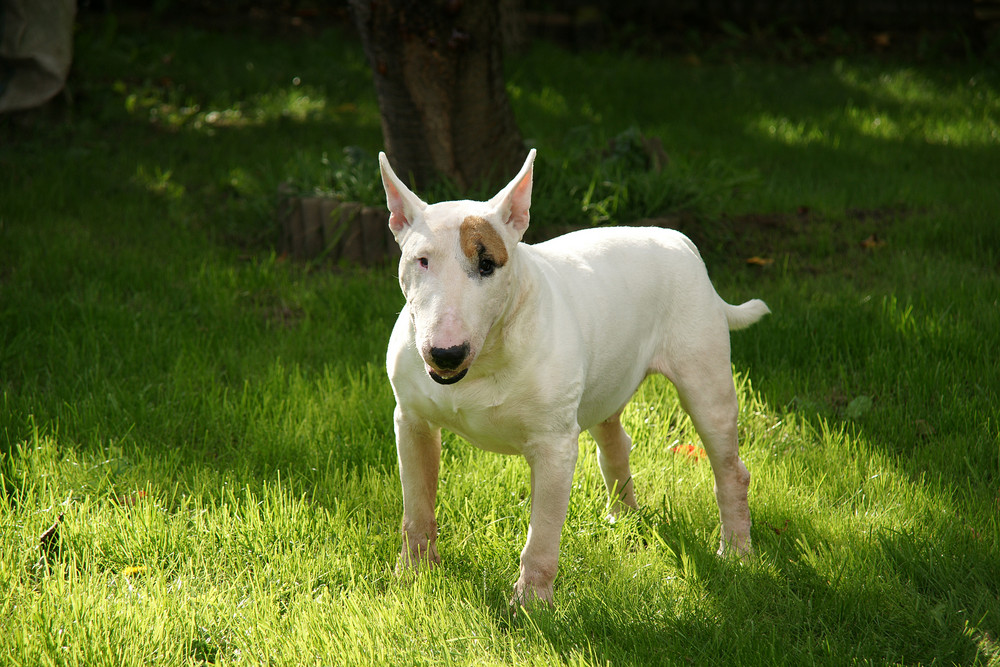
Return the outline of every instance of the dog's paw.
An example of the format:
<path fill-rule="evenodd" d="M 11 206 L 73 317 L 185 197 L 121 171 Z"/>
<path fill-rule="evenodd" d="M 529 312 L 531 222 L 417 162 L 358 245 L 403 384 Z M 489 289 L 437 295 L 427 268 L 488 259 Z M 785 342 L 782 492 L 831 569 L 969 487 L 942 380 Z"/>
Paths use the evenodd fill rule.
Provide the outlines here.
<path fill-rule="evenodd" d="M 396 568 L 396 575 L 402 575 L 408 573 L 414 573 L 422 569 L 431 569 L 440 564 L 440 558 L 437 551 L 436 544 L 432 543 L 422 547 L 412 544 L 408 546 L 405 543 L 400 553 Z"/>
<path fill-rule="evenodd" d="M 717 554 L 719 557 L 730 558 L 746 563 L 755 554 L 749 536 L 741 540 L 735 538 L 728 541 L 724 540 L 720 541 L 720 545 Z"/>
<path fill-rule="evenodd" d="M 555 605 L 553 587 L 551 583 L 547 585 L 541 585 L 530 583 L 522 577 L 515 583 L 510 605 L 515 613 L 521 608 L 529 609 L 546 608 L 553 609 Z"/>
<path fill-rule="evenodd" d="M 622 501 L 615 501 L 609 505 L 608 512 L 605 518 L 607 522 L 613 525 L 621 518 L 638 511 L 638 505 L 634 504 L 630 504 Z"/>

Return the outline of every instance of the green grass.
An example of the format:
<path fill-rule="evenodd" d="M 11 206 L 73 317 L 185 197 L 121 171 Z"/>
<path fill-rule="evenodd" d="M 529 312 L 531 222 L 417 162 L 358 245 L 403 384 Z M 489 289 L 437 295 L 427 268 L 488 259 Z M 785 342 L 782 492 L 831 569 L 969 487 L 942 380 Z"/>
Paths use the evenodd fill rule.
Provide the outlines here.
<path fill-rule="evenodd" d="M 360 47 L 336 31 L 298 38 L 107 22 L 86 22 L 78 32 L 71 107 L 0 126 L 0 663 L 13 665 L 220 664 L 999 664 L 1000 660 L 1000 223 L 1000 75 L 983 63 L 916 64 L 861 56 L 797 64 L 708 62 L 605 53 L 569 54 L 542 43 L 508 63 L 509 89 L 523 133 L 540 152 L 533 224 L 538 228 L 651 215 L 670 218 L 699 242 L 720 293 L 732 302 L 759 295 L 775 314 L 733 339 L 757 556 L 745 565 L 715 558 L 718 529 L 709 465 L 670 452 L 670 445 L 699 443 L 669 384 L 647 383 L 625 413 L 642 512 L 609 526 L 593 443 L 585 436 L 562 547 L 556 610 L 512 615 L 506 607 L 529 517 L 528 470 L 523 461 L 480 452 L 455 437 L 446 441 L 439 505 L 441 569 L 409 579 L 394 576 L 401 502 L 391 425 L 392 395 L 382 369 L 384 346 L 401 300 L 392 267 L 366 271 L 289 262 L 276 250 L 275 193 L 285 180 L 310 188 L 341 170 L 347 146 L 373 154 L 381 147 L 377 108 Z M 631 128 L 662 139 L 672 163 L 658 176 L 587 160 Z M 39 536 L 61 516 L 55 538 L 43 550 Z"/>

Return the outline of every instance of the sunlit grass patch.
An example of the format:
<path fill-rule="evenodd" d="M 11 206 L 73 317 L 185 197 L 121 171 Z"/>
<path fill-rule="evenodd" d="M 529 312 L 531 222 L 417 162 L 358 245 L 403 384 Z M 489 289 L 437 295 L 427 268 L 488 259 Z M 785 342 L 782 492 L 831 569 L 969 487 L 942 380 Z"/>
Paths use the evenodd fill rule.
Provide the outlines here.
<path fill-rule="evenodd" d="M 910 67 L 893 68 L 888 71 L 840 65 L 836 69 L 837 76 L 852 89 L 872 101 L 872 107 L 852 110 L 859 128 L 880 137 L 915 139 L 919 137 L 932 144 L 981 145 L 996 144 L 1000 138 L 1000 129 L 996 112 L 1000 105 L 995 88 L 989 84 L 992 74 L 972 74 L 965 77 L 949 77 L 945 82 Z"/>
<path fill-rule="evenodd" d="M 248 100 L 234 102 L 228 106 L 221 106 L 211 101 L 201 103 L 185 97 L 182 91 L 146 83 L 132 90 L 124 82 L 117 82 L 115 88 L 122 96 L 125 112 L 138 119 L 147 121 L 152 125 L 174 130 L 185 128 L 211 136 L 220 128 L 235 129 L 257 127 L 280 121 L 298 122 L 323 121 L 334 122 L 344 116 L 353 116 L 359 113 L 358 105 L 347 103 L 329 104 L 326 92 L 318 88 L 303 85 L 296 79 L 287 88 L 267 91 Z"/>

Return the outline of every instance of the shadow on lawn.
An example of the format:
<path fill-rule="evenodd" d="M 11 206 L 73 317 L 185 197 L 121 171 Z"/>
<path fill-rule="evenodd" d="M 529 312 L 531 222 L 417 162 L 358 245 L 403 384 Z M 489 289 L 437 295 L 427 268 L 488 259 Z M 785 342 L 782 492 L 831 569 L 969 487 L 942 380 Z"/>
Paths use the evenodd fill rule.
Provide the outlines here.
<path fill-rule="evenodd" d="M 601 664 L 673 664 L 803 664 L 817 661 L 842 665 L 845 661 L 921 663 L 941 660 L 958 664 L 987 663 L 997 655 L 992 624 L 1000 597 L 1000 571 L 988 544 L 961 524 L 927 537 L 911 532 L 883 530 L 848 536 L 847 543 L 837 543 L 808 516 L 793 516 L 770 507 L 754 511 L 755 555 L 746 564 L 718 557 L 705 541 L 702 527 L 681 514 L 642 510 L 633 549 L 657 542 L 664 558 L 671 559 L 679 579 L 693 582 L 682 594 L 695 600 L 669 597 L 672 586 L 646 581 L 640 571 L 592 571 L 608 560 L 569 560 L 565 552 L 556 589 L 557 608 L 512 614 L 507 602 L 515 572 L 483 572 L 478 563 L 463 560 L 446 562 L 447 576 L 483 582 L 474 604 L 491 610 L 497 627 L 509 633 L 532 629 L 569 663 L 583 655 Z M 596 577 L 608 587 L 605 596 L 596 585 L 577 595 L 576 577 L 590 581 Z M 597 531 L 590 536 L 596 540 L 610 539 L 615 527 L 608 524 L 606 536 Z"/>
<path fill-rule="evenodd" d="M 642 611 L 613 609 L 611 600 L 558 602 L 575 605 L 569 614 L 548 611 L 532 612 L 527 620 L 511 618 L 504 607 L 495 608 L 501 625 L 527 623 L 537 628 L 555 650 L 568 660 L 583 653 L 603 664 L 650 664 L 650 660 L 696 664 L 796 664 L 816 660 L 841 664 L 846 660 L 909 663 L 942 660 L 958 663 L 987 662 L 996 654 L 988 629 L 979 626 L 998 593 L 992 555 L 975 543 L 958 552 L 937 553 L 933 545 L 912 535 L 869 536 L 854 558 L 861 562 L 878 563 L 877 579 L 860 582 L 842 567 L 832 578 L 819 570 L 829 565 L 821 536 L 808 521 L 799 520 L 778 538 L 758 540 L 758 561 L 744 564 L 718 558 L 713 551 L 699 546 L 696 533 L 680 536 L 676 526 L 651 526 L 682 556 L 677 563 L 682 577 L 693 577 L 703 584 L 709 613 L 700 604 L 693 613 L 677 600 L 647 600 Z M 938 582 L 964 580 L 969 584 L 960 590 Z M 889 619 L 896 626 L 889 632 L 884 626 Z"/>

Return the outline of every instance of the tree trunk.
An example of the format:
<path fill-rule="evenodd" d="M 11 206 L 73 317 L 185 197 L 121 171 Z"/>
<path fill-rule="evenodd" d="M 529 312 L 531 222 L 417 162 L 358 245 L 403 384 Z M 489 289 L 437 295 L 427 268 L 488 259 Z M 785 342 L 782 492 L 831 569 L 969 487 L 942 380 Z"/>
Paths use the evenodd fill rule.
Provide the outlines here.
<path fill-rule="evenodd" d="M 381 115 L 385 149 L 397 174 L 421 188 L 443 175 L 463 189 L 505 183 L 524 161 L 525 149 L 506 93 L 502 62 L 499 0 L 350 0 L 373 74 Z"/>

